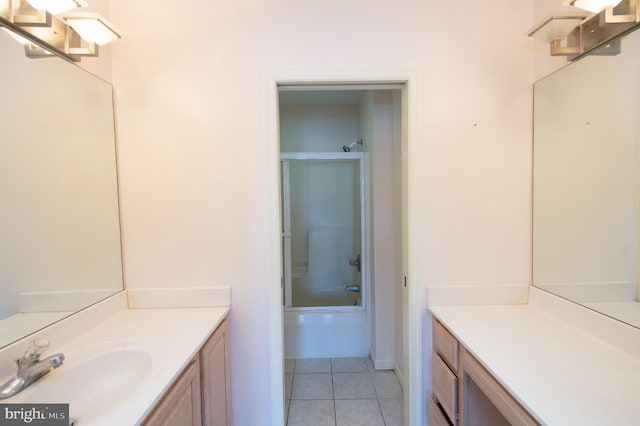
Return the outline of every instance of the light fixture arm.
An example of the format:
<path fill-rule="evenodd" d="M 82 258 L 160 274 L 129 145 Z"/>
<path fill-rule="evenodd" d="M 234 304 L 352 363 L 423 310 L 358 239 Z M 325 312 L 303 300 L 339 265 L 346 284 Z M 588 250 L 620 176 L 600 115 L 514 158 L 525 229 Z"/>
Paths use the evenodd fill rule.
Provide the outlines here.
<path fill-rule="evenodd" d="M 640 6 L 638 0 L 632 0 L 630 1 L 624 1 L 615 7 L 607 6 L 599 16 L 601 25 L 610 24 L 616 24 L 640 22 Z"/>

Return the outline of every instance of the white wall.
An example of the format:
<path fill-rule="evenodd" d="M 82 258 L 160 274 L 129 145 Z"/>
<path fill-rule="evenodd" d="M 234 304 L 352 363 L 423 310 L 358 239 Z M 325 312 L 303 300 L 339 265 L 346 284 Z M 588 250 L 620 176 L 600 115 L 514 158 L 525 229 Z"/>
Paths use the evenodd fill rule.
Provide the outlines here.
<path fill-rule="evenodd" d="M 277 417 L 268 370 L 272 364 L 269 351 L 269 309 L 270 291 L 280 283 L 264 280 L 273 270 L 272 214 L 274 199 L 270 139 L 272 94 L 267 83 L 278 73 L 324 74 L 401 72 L 414 74 L 412 90 L 409 165 L 410 286 L 509 283 L 527 286 L 530 268 L 530 175 L 532 44 L 524 34 L 533 24 L 533 0 L 497 0 L 490 2 L 437 2 L 433 0 L 296 2 L 281 0 L 202 1 L 148 3 L 111 0 L 111 16 L 126 37 L 112 47 L 116 93 L 126 282 L 128 287 L 232 285 L 233 299 L 231 318 L 232 378 L 235 424 L 242 425 L 262 424 Z M 427 356 L 417 362 L 428 369 Z M 428 375 L 424 376 L 422 393 L 426 392 Z"/>

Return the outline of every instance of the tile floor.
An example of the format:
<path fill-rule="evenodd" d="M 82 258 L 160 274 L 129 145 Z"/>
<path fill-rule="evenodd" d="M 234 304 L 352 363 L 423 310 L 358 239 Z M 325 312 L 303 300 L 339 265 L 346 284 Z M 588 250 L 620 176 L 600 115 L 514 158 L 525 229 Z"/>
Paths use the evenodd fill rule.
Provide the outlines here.
<path fill-rule="evenodd" d="M 402 426 L 403 391 L 393 371 L 375 371 L 369 358 L 317 358 L 313 359 L 285 359 L 285 417 L 287 426 Z"/>

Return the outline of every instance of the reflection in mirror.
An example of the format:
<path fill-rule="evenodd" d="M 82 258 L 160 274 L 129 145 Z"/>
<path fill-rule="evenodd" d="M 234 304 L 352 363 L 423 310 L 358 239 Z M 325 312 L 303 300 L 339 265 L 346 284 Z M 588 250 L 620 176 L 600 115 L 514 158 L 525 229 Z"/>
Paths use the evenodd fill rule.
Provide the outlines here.
<path fill-rule="evenodd" d="M 640 94 L 640 30 L 622 38 L 621 53 L 615 56 L 588 56 L 537 82 L 534 89 L 534 170 L 533 211 L 533 285 L 640 328 L 640 305 L 638 301 L 639 190 Z"/>
<path fill-rule="evenodd" d="M 116 292 L 123 289 L 116 173 L 112 91 L 110 84 L 57 57 L 30 59 L 25 57 L 24 48 L 0 29 L 0 52 L 3 60 L 0 75 L 0 90 L 4 100 L 0 105 L 0 228 L 0 348 Z"/>

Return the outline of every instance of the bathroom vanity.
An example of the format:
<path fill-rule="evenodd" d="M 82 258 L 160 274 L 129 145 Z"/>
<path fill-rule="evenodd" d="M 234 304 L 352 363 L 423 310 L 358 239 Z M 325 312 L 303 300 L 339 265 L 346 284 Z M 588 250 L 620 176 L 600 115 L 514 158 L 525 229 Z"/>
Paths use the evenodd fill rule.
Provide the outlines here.
<path fill-rule="evenodd" d="M 520 305 L 431 306 L 430 310 L 433 316 L 431 394 L 428 398 L 429 425 L 515 425 L 640 425 L 640 395 L 636 389 L 640 379 L 640 341 L 637 330 L 597 314 L 540 290 L 532 288 L 529 303 Z"/>
<path fill-rule="evenodd" d="M 155 297 L 124 291 L 0 350 L 0 382 L 15 375 L 15 358 L 20 357 L 32 339 L 47 339 L 50 343 L 50 353 L 63 353 L 64 364 L 18 394 L 1 402 L 6 403 L 69 403 L 69 414 L 77 426 L 90 425 L 176 424 L 181 426 L 190 424 L 231 425 L 231 402 L 229 378 L 229 333 L 226 318 L 230 309 L 230 288 L 216 290 L 224 297 L 206 297 L 212 290 L 191 289 L 172 291 L 153 291 Z"/>
<path fill-rule="evenodd" d="M 229 339 L 227 321 L 223 320 L 216 330 L 167 391 L 142 423 L 144 425 L 169 425 L 184 426 L 193 425 L 228 426 L 232 425 L 229 359 Z"/>
<path fill-rule="evenodd" d="M 428 400 L 429 414 L 429 424 L 446 426 L 450 423 L 457 424 L 490 424 L 495 426 L 515 424 L 520 425 L 535 425 L 539 424 L 500 384 L 481 364 L 464 345 L 460 343 L 452 333 L 444 327 L 440 321 L 433 320 L 433 349 L 431 363 L 433 390 Z"/>

